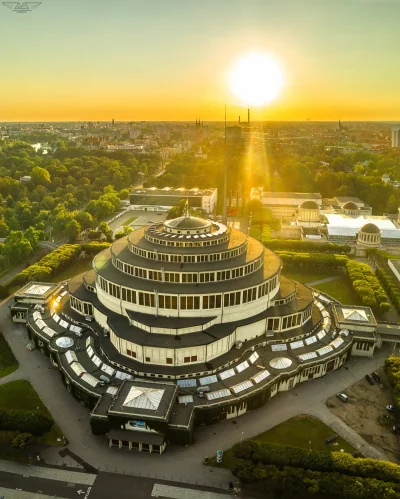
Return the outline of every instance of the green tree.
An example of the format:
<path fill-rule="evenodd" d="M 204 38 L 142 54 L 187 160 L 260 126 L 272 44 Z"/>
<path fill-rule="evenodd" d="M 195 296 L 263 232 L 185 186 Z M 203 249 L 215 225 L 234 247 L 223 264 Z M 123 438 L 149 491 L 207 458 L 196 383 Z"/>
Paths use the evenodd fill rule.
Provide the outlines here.
<path fill-rule="evenodd" d="M 32 252 L 32 247 L 29 241 L 25 238 L 23 233 L 20 231 L 12 231 L 5 240 L 3 249 L 3 253 L 8 262 L 9 265 L 13 265 L 21 262 L 26 261 Z"/>
<path fill-rule="evenodd" d="M 113 233 L 108 224 L 109 223 L 103 222 L 99 224 L 99 231 L 101 231 L 104 235 L 106 237 L 106 241 L 110 242 L 112 241 Z"/>
<path fill-rule="evenodd" d="M 81 231 L 81 227 L 79 223 L 76 219 L 71 219 L 66 225 L 66 230 L 70 241 L 73 242 L 75 241 L 78 235 Z"/>
<path fill-rule="evenodd" d="M 37 166 L 32 169 L 31 174 L 32 181 L 34 185 L 45 185 L 50 184 L 51 180 L 50 173 L 45 169 L 38 166 Z"/>

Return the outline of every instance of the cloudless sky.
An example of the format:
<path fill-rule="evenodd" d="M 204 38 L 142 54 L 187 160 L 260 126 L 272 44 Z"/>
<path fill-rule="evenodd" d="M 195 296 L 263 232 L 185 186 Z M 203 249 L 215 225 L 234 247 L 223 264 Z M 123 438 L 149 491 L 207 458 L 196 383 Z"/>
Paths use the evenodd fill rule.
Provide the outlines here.
<path fill-rule="evenodd" d="M 254 50 L 270 53 L 279 61 L 285 76 L 285 85 L 276 101 L 260 109 L 252 109 L 253 119 L 304 120 L 400 120 L 400 0 L 42 0 L 42 4 L 30 13 L 17 14 L 0 3 L 0 121 L 101 120 L 189 120 L 198 117 L 205 121 L 223 119 L 224 102 L 228 104 L 228 118 L 246 117 L 246 111 L 236 106 L 237 100 L 229 92 L 227 81 L 230 67 L 239 56 Z"/>

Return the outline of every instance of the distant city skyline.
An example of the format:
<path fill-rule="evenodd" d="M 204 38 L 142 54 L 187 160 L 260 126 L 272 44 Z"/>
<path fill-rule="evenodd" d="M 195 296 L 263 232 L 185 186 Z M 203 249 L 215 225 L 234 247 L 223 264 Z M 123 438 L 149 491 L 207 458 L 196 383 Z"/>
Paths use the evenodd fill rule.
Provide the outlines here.
<path fill-rule="evenodd" d="M 185 0 L 98 0 L 94 10 L 92 0 L 44 0 L 38 8 L 21 16 L 1 5 L 0 40 L 3 48 L 2 62 L 0 122 L 82 121 L 191 121 L 197 117 L 204 121 L 222 121 L 226 102 L 229 122 L 247 119 L 247 112 L 229 92 L 229 70 L 238 58 L 253 51 L 270 54 L 280 63 L 284 76 L 284 86 L 275 101 L 263 107 L 251 107 L 253 121 L 319 121 L 400 121 L 398 37 L 398 20 L 400 16 L 400 2 L 388 0 L 282 0 L 278 2 L 265 0 L 204 0 L 197 3 Z"/>

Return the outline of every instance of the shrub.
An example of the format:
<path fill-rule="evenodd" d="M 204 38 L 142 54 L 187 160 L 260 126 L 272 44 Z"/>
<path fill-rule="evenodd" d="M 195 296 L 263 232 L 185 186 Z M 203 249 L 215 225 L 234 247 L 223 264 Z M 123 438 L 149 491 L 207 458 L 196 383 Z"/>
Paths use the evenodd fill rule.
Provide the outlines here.
<path fill-rule="evenodd" d="M 30 433 L 34 435 L 41 435 L 49 431 L 54 422 L 51 419 L 36 411 L 6 410 L 0 410 L 0 430 L 17 430 L 24 433 Z"/>
<path fill-rule="evenodd" d="M 31 433 L 18 433 L 14 438 L 11 443 L 11 446 L 17 448 L 25 448 L 25 447 L 31 440 L 33 436 Z"/>

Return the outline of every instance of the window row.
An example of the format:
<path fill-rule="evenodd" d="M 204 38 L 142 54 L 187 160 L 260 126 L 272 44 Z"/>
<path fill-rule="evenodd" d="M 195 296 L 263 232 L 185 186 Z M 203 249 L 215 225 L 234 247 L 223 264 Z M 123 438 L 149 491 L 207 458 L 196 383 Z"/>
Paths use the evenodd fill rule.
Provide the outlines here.
<path fill-rule="evenodd" d="M 156 307 L 156 300 L 159 309 L 173 309 L 177 310 L 179 304 L 179 310 L 193 310 L 220 309 L 223 303 L 224 308 L 247 303 L 258 299 L 271 292 L 278 285 L 279 277 L 277 274 L 273 279 L 261 285 L 241 291 L 220 294 L 187 296 L 183 295 L 168 295 L 143 292 L 113 284 L 102 277 L 98 275 L 98 284 L 103 291 L 112 296 L 123 301 L 143 306 Z"/>
<path fill-rule="evenodd" d="M 131 252 L 141 257 L 158 261 L 162 261 L 180 263 L 195 263 L 220 261 L 233 258 L 247 251 L 247 244 L 244 244 L 237 248 L 219 253 L 213 253 L 198 255 L 185 255 L 181 254 L 175 255 L 153 251 L 144 250 L 132 244 L 128 244 L 128 247 Z"/>
<path fill-rule="evenodd" d="M 135 266 L 125 263 L 113 256 L 112 257 L 112 262 L 115 267 L 121 271 L 135 277 L 163 282 L 183 283 L 212 282 L 216 282 L 228 280 L 245 276 L 254 272 L 262 266 L 263 258 L 261 257 L 247 265 L 222 271 L 189 273 L 179 272 L 170 272 L 145 269 L 145 268 Z"/>
<path fill-rule="evenodd" d="M 165 246 L 178 247 L 196 247 L 211 246 L 215 245 L 222 244 L 229 240 L 230 236 L 229 234 L 222 238 L 214 239 L 210 239 L 191 241 L 173 240 L 170 238 L 167 239 L 155 238 L 146 233 L 145 238 L 151 243 Z M 182 239 L 188 236 L 181 235 L 176 237 Z M 195 237 L 191 234 L 190 239 L 192 239 Z"/>

